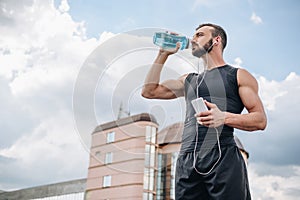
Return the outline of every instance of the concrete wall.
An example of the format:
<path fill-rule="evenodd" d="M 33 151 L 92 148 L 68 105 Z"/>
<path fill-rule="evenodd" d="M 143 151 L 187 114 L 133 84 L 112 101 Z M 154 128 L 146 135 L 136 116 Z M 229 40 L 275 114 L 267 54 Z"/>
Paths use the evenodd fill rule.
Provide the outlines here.
<path fill-rule="evenodd" d="M 77 180 L 76 180 L 65 182 L 60 183 L 41 186 L 24 189 L 19 190 L 15 191 L 5 192 L 0 193 L 0 200 L 24 200 L 40 198 L 55 196 L 63 195 L 68 194 L 84 192 L 86 187 L 86 179 L 79 179 Z"/>

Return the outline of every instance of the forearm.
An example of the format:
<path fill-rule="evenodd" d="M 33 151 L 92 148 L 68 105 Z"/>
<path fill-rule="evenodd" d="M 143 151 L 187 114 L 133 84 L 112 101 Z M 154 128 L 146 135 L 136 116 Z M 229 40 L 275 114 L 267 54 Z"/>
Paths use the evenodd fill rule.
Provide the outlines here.
<path fill-rule="evenodd" d="M 166 61 L 168 57 L 169 56 L 160 52 L 159 53 L 151 67 L 146 77 L 144 86 L 148 85 L 149 84 L 159 84 L 160 80 L 160 76 L 163 66 Z"/>
<path fill-rule="evenodd" d="M 245 114 L 237 114 L 226 112 L 225 113 L 225 119 L 224 124 L 238 129 L 249 131 L 264 130 L 266 126 L 266 117 L 264 113 L 256 112 L 249 113 Z"/>
<path fill-rule="evenodd" d="M 157 88 L 160 82 L 160 78 L 162 69 L 168 57 L 168 54 L 163 53 L 160 51 L 150 69 L 145 79 L 143 88 L 142 93 L 143 96 L 149 96 L 149 94 Z"/>

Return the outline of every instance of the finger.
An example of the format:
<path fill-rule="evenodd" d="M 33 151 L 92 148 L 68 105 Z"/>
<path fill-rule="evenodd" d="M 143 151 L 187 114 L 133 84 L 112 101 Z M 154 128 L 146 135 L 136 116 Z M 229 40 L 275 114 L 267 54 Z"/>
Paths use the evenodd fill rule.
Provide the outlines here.
<path fill-rule="evenodd" d="M 211 111 L 206 111 L 198 113 L 197 113 L 193 116 L 198 117 L 202 117 L 206 116 L 211 115 Z"/>
<path fill-rule="evenodd" d="M 177 41 L 175 50 L 178 51 L 181 46 L 182 45 L 178 42 Z"/>
<path fill-rule="evenodd" d="M 201 125 L 208 127 L 212 126 L 212 123 L 210 122 L 201 122 Z"/>
<path fill-rule="evenodd" d="M 214 104 L 210 102 L 209 102 L 206 100 L 204 100 L 205 104 L 210 108 L 214 108 L 217 107 L 216 104 Z"/>
<path fill-rule="evenodd" d="M 201 118 L 197 118 L 197 123 L 200 123 L 198 124 L 203 125 L 200 119 Z"/>
<path fill-rule="evenodd" d="M 200 113 L 200 116 L 206 116 L 211 115 L 211 111 L 209 110 L 210 111 L 205 111 Z"/>
<path fill-rule="evenodd" d="M 169 34 L 174 35 L 180 35 L 178 33 L 174 32 L 169 32 Z"/>
<path fill-rule="evenodd" d="M 205 126 L 209 125 L 213 123 L 212 117 L 210 116 L 206 116 L 208 117 L 197 117 L 197 122 L 202 125 L 206 125 Z"/>
<path fill-rule="evenodd" d="M 205 117 L 200 117 L 201 122 L 208 122 L 212 121 L 212 117 L 211 116 L 207 116 Z"/>

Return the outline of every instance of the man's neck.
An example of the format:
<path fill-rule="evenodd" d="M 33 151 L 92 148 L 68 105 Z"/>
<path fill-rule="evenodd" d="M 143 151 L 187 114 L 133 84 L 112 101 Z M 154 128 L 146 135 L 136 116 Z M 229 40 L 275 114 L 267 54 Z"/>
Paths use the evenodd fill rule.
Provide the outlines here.
<path fill-rule="evenodd" d="M 224 66 L 226 64 L 222 56 L 212 55 L 205 56 L 204 54 L 203 58 L 202 56 L 204 64 L 208 71 L 209 70 L 222 66 Z"/>

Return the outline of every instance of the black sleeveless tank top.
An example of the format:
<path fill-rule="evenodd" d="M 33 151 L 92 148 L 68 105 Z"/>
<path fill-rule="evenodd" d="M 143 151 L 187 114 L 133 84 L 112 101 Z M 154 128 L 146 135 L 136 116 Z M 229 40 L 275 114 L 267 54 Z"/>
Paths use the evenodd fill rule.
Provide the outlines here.
<path fill-rule="evenodd" d="M 238 114 L 242 112 L 244 106 L 240 98 L 238 91 L 237 74 L 238 68 L 235 68 L 229 65 L 225 65 L 220 67 L 208 70 L 200 74 L 192 73 L 187 76 L 185 80 L 185 90 L 186 110 L 186 114 L 182 139 L 181 152 L 189 152 L 194 150 L 196 139 L 196 128 L 198 128 L 198 141 L 197 148 L 200 148 L 205 138 L 212 138 L 214 145 L 216 142 L 216 130 L 213 128 L 208 128 L 197 123 L 194 116 L 195 112 L 190 101 L 197 98 L 197 88 L 198 90 L 198 97 L 201 97 L 217 105 L 220 110 Z M 235 144 L 233 134 L 234 129 L 224 124 L 223 126 L 217 127 L 220 137 L 219 137 L 221 145 Z M 212 135 L 212 137 L 205 137 L 208 135 Z"/>

